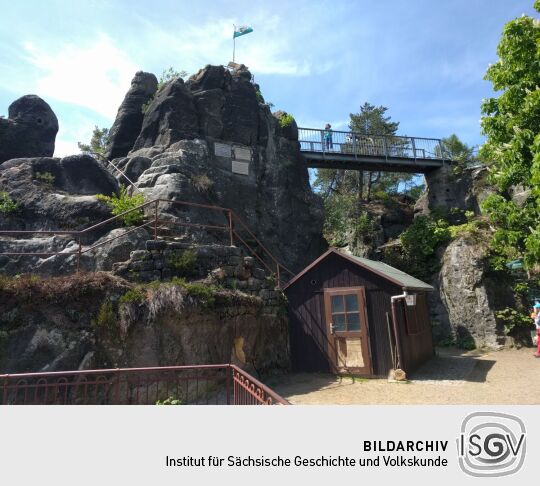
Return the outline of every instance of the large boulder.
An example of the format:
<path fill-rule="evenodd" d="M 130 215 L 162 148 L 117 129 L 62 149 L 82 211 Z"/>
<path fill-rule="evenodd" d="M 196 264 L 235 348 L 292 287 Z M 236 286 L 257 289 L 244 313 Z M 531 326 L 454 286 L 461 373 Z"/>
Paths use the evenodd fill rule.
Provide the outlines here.
<path fill-rule="evenodd" d="M 156 92 L 158 83 L 154 74 L 138 71 L 132 81 L 131 86 L 124 99 L 119 109 L 114 123 L 110 130 L 106 156 L 109 159 L 126 156 L 133 147 L 142 127 L 144 116 L 144 108 L 154 96 Z"/>
<path fill-rule="evenodd" d="M 441 320 L 449 323 L 451 336 L 459 343 L 474 344 L 478 347 L 498 348 L 506 343 L 507 337 L 504 333 L 503 327 L 496 319 L 496 310 L 516 306 L 511 288 L 507 283 L 490 275 L 486 259 L 488 248 L 489 234 L 484 237 L 460 237 L 450 243 L 444 251 L 441 260 L 442 265 L 438 278 L 437 286 L 448 317 Z"/>
<path fill-rule="evenodd" d="M 110 217 L 110 210 L 94 196 L 99 193 L 109 195 L 118 192 L 118 182 L 96 161 L 88 155 L 77 155 L 61 159 L 46 157 L 13 159 L 0 164 L 0 190 L 7 193 L 17 205 L 17 210 L 7 214 L 0 214 L 0 229 L 16 229 L 33 230 L 37 229 L 72 230 L 80 229 Z"/>
<path fill-rule="evenodd" d="M 0 118 L 0 163 L 10 159 L 24 157 L 51 157 L 54 152 L 56 135 L 59 127 L 57 117 L 47 103 L 37 95 L 27 95 L 18 99 L 8 107 L 8 119 Z"/>
<path fill-rule="evenodd" d="M 439 169 L 433 170 L 425 175 L 426 189 L 415 205 L 415 213 L 419 215 L 428 215 L 435 210 L 441 212 L 446 215 L 450 222 L 456 223 L 461 221 L 453 221 L 453 217 L 459 219 L 459 212 L 472 211 L 477 215 L 481 214 L 480 206 L 483 200 L 490 194 L 494 192 L 494 188 L 487 182 L 487 171 L 486 167 L 460 168 L 450 164 L 446 164 Z"/>

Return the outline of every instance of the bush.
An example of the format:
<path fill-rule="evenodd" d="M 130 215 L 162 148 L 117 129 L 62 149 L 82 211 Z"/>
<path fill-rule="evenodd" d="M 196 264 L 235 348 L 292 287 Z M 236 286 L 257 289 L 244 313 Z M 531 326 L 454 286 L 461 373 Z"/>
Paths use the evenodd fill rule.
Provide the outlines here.
<path fill-rule="evenodd" d="M 145 299 L 145 294 L 142 289 L 138 288 L 128 290 L 125 294 L 120 297 L 119 301 L 121 304 L 134 303 L 138 303 L 136 304 L 142 303 Z"/>
<path fill-rule="evenodd" d="M 515 309 L 508 307 L 495 313 L 496 317 L 502 321 L 504 325 L 504 330 L 506 334 L 510 334 L 513 331 L 519 328 L 531 328 L 533 323 L 532 319 L 527 315 L 525 313 Z"/>
<path fill-rule="evenodd" d="M 195 282 L 193 283 L 187 283 L 185 279 L 176 277 L 171 280 L 170 284 L 179 286 L 185 289 L 187 295 L 192 297 L 199 301 L 204 307 L 210 307 L 214 305 L 215 301 L 215 293 L 221 289 L 214 285 Z"/>
<path fill-rule="evenodd" d="M 364 241 L 374 233 L 377 229 L 377 225 L 371 215 L 366 212 L 364 212 L 357 218 L 355 224 L 354 228 L 355 232 L 355 237 L 360 240 Z"/>
<path fill-rule="evenodd" d="M 197 190 L 197 191 L 205 193 L 209 191 L 212 187 L 214 183 L 208 176 L 207 174 L 196 175 L 191 177 L 191 181 L 193 185 Z"/>
<path fill-rule="evenodd" d="M 427 278 L 432 274 L 440 269 L 440 265 L 436 255 L 437 248 L 448 243 L 451 239 L 451 232 L 447 223 L 444 219 L 435 217 L 420 216 L 414 219 L 413 224 L 406 229 L 400 236 L 401 246 L 400 250 L 385 251 L 384 261 L 389 264 L 398 268 L 420 279 Z"/>
<path fill-rule="evenodd" d="M 11 214 L 17 211 L 19 207 L 18 203 L 17 203 L 11 198 L 7 192 L 0 192 L 0 213 L 6 215 Z"/>
<path fill-rule="evenodd" d="M 196 273 L 197 257 L 197 253 L 193 250 L 186 250 L 181 253 L 176 253 L 169 257 L 168 264 L 169 266 L 178 272 L 183 276 L 192 276 Z"/>
<path fill-rule="evenodd" d="M 481 230 L 489 230 L 489 225 L 487 222 L 480 219 L 476 219 L 470 220 L 469 218 L 469 222 L 462 224 L 449 226 L 448 229 L 450 233 L 451 238 L 454 239 L 458 237 L 463 237 L 471 239 L 479 242 L 485 232 Z"/>
<path fill-rule="evenodd" d="M 186 290 L 188 295 L 200 301 L 204 307 L 210 307 L 214 305 L 215 301 L 215 294 L 219 289 L 212 285 L 207 285 L 199 283 L 189 283 L 183 285 Z"/>
<path fill-rule="evenodd" d="M 145 202 L 144 197 L 142 194 L 129 195 L 125 186 L 121 184 L 120 188 L 120 192 L 119 196 L 115 195 L 111 196 L 101 195 L 103 194 L 97 195 L 98 199 L 105 202 L 110 209 L 113 215 L 117 216 L 127 211 L 134 210 L 126 214 L 121 217 L 123 223 L 127 226 L 140 224 L 143 220 L 144 214 L 142 209 L 133 210 Z"/>
<path fill-rule="evenodd" d="M 472 350 L 476 349 L 476 345 L 474 339 L 469 335 L 464 335 L 458 337 L 455 342 L 457 347 L 464 350 Z"/>
<path fill-rule="evenodd" d="M 279 124 L 281 128 L 286 128 L 292 125 L 294 121 L 295 121 L 293 116 L 287 113 L 284 113 L 279 119 Z"/>
<path fill-rule="evenodd" d="M 35 173 L 35 178 L 40 181 L 46 184 L 52 185 L 55 181 L 55 177 L 52 173 L 48 172 L 39 172 L 39 171 Z"/>
<path fill-rule="evenodd" d="M 115 314 L 112 302 L 110 300 L 106 300 L 100 307 L 98 314 L 95 319 L 92 320 L 91 323 L 93 327 L 107 330 L 113 330 L 116 328 L 117 318 L 116 314 Z"/>
<path fill-rule="evenodd" d="M 451 233 L 448 227 L 448 223 L 442 219 L 433 219 L 426 216 L 420 216 L 414 219 L 413 224 L 402 233 L 400 237 L 403 246 L 405 250 L 411 253 L 416 253 L 424 257 L 428 257 L 433 256 L 438 246 L 447 243 L 451 240 Z"/>

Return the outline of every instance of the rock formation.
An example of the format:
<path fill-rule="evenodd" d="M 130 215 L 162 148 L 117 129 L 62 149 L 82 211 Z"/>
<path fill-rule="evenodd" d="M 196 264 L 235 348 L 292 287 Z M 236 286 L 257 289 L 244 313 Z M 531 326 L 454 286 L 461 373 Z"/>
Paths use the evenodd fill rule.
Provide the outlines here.
<path fill-rule="evenodd" d="M 0 294 L 0 371 L 6 373 L 126 367 L 162 366 L 176 364 L 211 364 L 233 362 L 258 374 L 288 367 L 287 325 L 279 306 L 268 306 L 260 299 L 230 290 L 221 290 L 214 293 L 212 306 L 205 303 L 187 288 L 169 284 L 139 289 L 123 280 L 104 273 L 98 273 L 42 280 L 25 276 L 10 283 L 2 282 Z M 102 308 L 110 310 L 100 314 Z"/>
<path fill-rule="evenodd" d="M 0 163 L 10 159 L 25 157 L 50 157 L 54 154 L 55 138 L 59 128 L 57 118 L 48 104 L 38 96 L 32 95 L 26 95 L 13 102 L 8 109 L 8 119 L 0 118 Z"/>
<path fill-rule="evenodd" d="M 415 205 L 415 214 L 429 215 L 434 210 L 439 210 L 452 220 L 452 210 L 473 211 L 476 215 L 480 214 L 480 204 L 493 190 L 486 181 L 487 171 L 485 167 L 457 170 L 450 163 L 443 167 L 432 171 L 425 175 L 426 189 Z"/>
<path fill-rule="evenodd" d="M 438 250 L 438 258 L 440 262 L 440 271 L 433 276 L 430 283 L 437 289 L 429 297 L 434 336 L 436 342 L 453 340 L 462 345 L 492 348 L 497 348 L 512 342 L 504 333 L 503 325 L 496 320 L 496 311 L 508 307 L 515 307 L 516 303 L 510 284 L 491 272 L 487 261 L 488 251 L 488 244 L 491 238 L 490 230 L 484 229 L 475 234 L 463 234 L 452 241 L 445 247 Z M 463 223 L 463 211 L 470 211 L 477 217 L 481 217 L 481 202 L 495 190 L 487 181 L 487 169 L 484 167 L 457 169 L 449 165 L 426 175 L 426 190 L 414 207 L 416 215 L 428 215 L 437 210 L 452 224 Z"/>
<path fill-rule="evenodd" d="M 156 92 L 158 82 L 154 74 L 138 71 L 131 82 L 131 86 L 124 99 L 119 109 L 114 123 L 110 130 L 107 149 L 105 154 L 108 159 L 125 156 L 132 149 L 137 138 L 141 130 L 144 116 L 143 112 L 146 106 L 152 99 Z"/>
<path fill-rule="evenodd" d="M 280 126 L 279 115 L 273 116 L 266 105 L 258 102 L 256 85 L 252 84 L 250 72 L 244 67 L 232 72 L 220 66 L 207 66 L 184 83 L 180 78 L 172 80 L 156 93 L 145 114 L 140 133 L 129 155 L 113 160 L 146 195 L 148 199 L 163 198 L 210 204 L 234 209 L 265 245 L 287 266 L 297 271 L 320 254 L 326 245 L 322 237 L 322 202 L 310 190 L 307 168 L 300 154 L 296 126 L 294 122 L 286 129 Z M 193 221 L 223 225 L 224 219 L 200 210 L 183 210 L 179 212 L 164 206 L 162 210 L 177 218 L 188 218 Z M 193 241 L 209 243 L 208 235 L 199 232 L 191 236 Z M 235 164 L 243 167 L 244 173 L 233 170 Z M 126 183 L 120 175 L 119 182 Z"/>
<path fill-rule="evenodd" d="M 114 194 L 124 178 L 87 155 L 53 158 L 51 149 L 45 156 L 10 158 L 0 165 L 0 191 L 15 204 L 0 213 L 0 230 L 63 230 L 63 235 L 33 234 L 0 237 L 0 252 L 39 252 L 39 256 L 0 256 L 0 271 L 5 275 L 32 273 L 48 277 L 74 273 L 76 269 L 109 273 L 39 280 L 34 277 L 0 279 L 0 371 L 34 371 L 96 367 L 234 362 L 257 371 L 288 366 L 287 330 L 283 303 L 269 272 L 239 247 L 230 247 L 228 232 L 202 230 L 193 225 L 157 241 L 146 227 L 127 232 L 119 219 L 84 234 L 77 231 L 110 218 L 110 210 L 95 194 Z M 233 209 L 254 233 L 242 235 L 257 250 L 260 240 L 280 260 L 296 272 L 324 250 L 322 202 L 311 192 L 307 168 L 300 154 L 295 122 L 284 127 L 260 99 L 250 73 L 243 67 L 232 73 L 221 66 L 208 66 L 184 83 L 181 79 L 172 80 L 155 93 L 156 83 L 152 75 L 137 73 L 110 132 L 108 153 L 148 199 L 159 198 L 196 202 Z M 228 225 L 225 213 L 162 203 L 158 217 L 178 223 Z M 113 322 L 100 323 L 101 304 L 110 301 L 115 314 Z M 193 272 L 185 272 L 185 257 L 193 254 L 197 264 Z M 4 120 L 1 127 L 13 126 L 13 120 Z M 245 231 L 237 221 L 237 232 Z"/>
<path fill-rule="evenodd" d="M 459 342 L 466 342 L 472 340 L 477 347 L 497 348 L 507 343 L 502 324 L 497 322 L 495 311 L 508 306 L 513 307 L 515 303 L 510 287 L 507 283 L 491 276 L 485 258 L 488 250 L 489 234 L 485 237 L 473 239 L 465 237 L 461 237 L 452 241 L 444 251 L 441 260 L 442 265 L 437 281 L 437 287 L 442 301 L 447 312 L 451 335 Z M 440 329 L 442 336 L 444 331 Z"/>

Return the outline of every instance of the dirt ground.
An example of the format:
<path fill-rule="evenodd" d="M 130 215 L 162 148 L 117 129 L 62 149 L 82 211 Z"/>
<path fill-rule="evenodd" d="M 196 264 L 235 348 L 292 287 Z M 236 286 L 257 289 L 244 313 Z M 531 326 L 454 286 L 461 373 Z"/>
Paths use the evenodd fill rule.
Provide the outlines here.
<path fill-rule="evenodd" d="M 412 375 L 407 382 L 396 383 L 383 379 L 354 379 L 347 377 L 342 378 L 327 374 L 291 374 L 272 378 L 266 383 L 293 404 L 482 404 L 540 404 L 540 359 L 533 356 L 535 350 L 531 348 L 513 349 L 497 351 L 487 353 L 469 352 L 445 348 L 437 350 L 437 356 L 428 362 Z"/>

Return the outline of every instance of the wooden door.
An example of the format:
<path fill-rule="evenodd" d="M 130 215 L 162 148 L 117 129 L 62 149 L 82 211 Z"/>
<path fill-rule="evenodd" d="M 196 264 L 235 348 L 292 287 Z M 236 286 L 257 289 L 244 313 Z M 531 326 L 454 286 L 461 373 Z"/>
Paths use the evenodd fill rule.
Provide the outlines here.
<path fill-rule="evenodd" d="M 324 289 L 326 326 L 328 339 L 328 352 L 333 370 L 337 373 L 348 373 L 362 375 L 372 375 L 370 352 L 365 293 L 364 287 L 352 287 L 348 288 L 340 288 Z"/>

